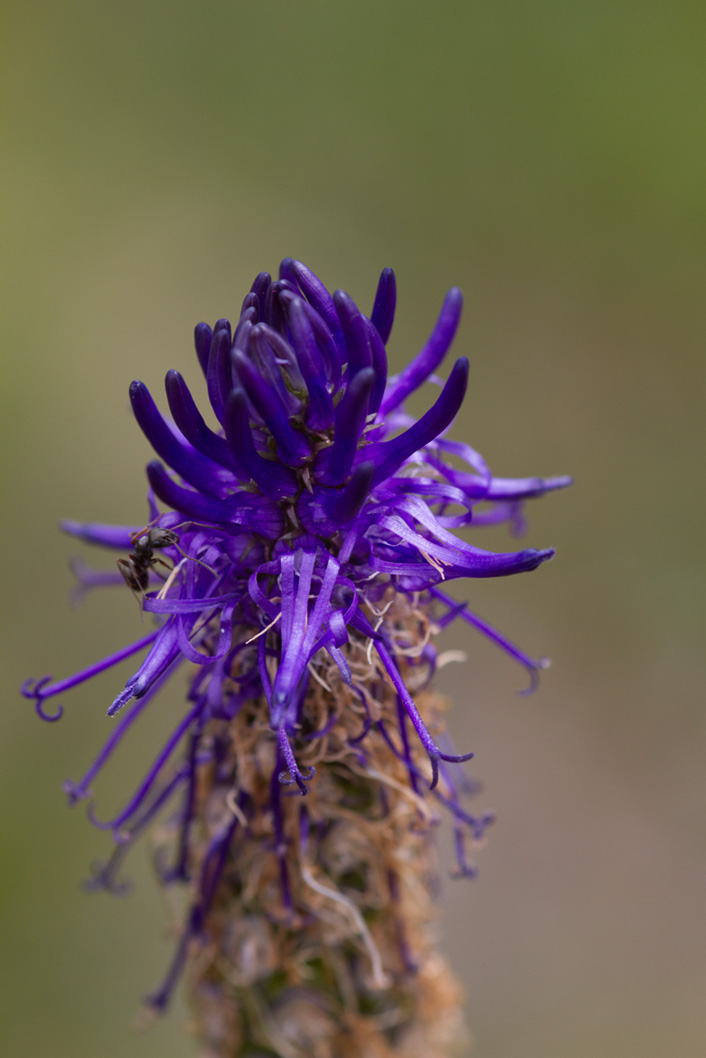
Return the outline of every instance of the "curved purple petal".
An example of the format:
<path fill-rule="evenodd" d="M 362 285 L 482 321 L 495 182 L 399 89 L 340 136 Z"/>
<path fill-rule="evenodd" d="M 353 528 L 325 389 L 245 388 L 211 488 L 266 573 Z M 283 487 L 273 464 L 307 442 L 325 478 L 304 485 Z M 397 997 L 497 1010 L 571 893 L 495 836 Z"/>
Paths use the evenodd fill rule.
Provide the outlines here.
<path fill-rule="evenodd" d="M 212 497 L 221 497 L 225 492 L 225 488 L 218 477 L 217 467 L 190 446 L 179 440 L 164 420 L 144 383 L 136 380 L 130 385 L 130 395 L 133 411 L 140 427 L 157 454 L 177 472 L 183 479 L 206 495 Z"/>
<path fill-rule="evenodd" d="M 438 320 L 427 342 L 418 355 L 390 385 L 382 404 L 382 412 L 384 416 L 397 407 L 435 371 L 442 361 L 453 341 L 459 324 L 463 305 L 463 296 L 459 288 L 452 288 L 446 295 Z"/>
<path fill-rule="evenodd" d="M 185 381 L 178 371 L 170 370 L 165 377 L 165 386 L 170 410 L 178 428 L 195 449 L 208 459 L 225 467 L 237 474 L 238 469 L 226 440 L 210 430 L 198 409 Z"/>
<path fill-rule="evenodd" d="M 389 441 L 377 442 L 361 450 L 359 456 L 360 460 L 376 462 L 376 469 L 373 481 L 375 485 L 390 477 L 406 460 L 450 425 L 457 413 L 464 399 L 468 381 L 468 359 L 460 358 L 456 363 L 437 401 L 417 422 L 401 435 Z"/>

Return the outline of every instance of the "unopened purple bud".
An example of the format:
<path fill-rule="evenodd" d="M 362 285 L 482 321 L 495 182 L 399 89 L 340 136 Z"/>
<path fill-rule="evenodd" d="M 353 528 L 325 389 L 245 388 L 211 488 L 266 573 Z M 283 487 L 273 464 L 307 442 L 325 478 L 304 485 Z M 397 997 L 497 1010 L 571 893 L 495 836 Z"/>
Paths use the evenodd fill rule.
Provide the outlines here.
<path fill-rule="evenodd" d="M 227 401 L 224 416 L 224 424 L 227 440 L 234 460 L 241 474 L 253 480 L 263 494 L 274 499 L 280 499 L 285 496 L 293 496 L 297 490 L 296 478 L 290 469 L 277 462 L 265 459 L 256 450 L 248 420 L 248 405 L 245 393 L 242 389 L 232 389 Z"/>
<path fill-rule="evenodd" d="M 394 271 L 390 268 L 386 268 L 382 271 L 379 281 L 371 316 L 371 321 L 385 346 L 388 342 L 394 319 L 396 303 L 396 281 Z"/>
<path fill-rule="evenodd" d="M 369 401 L 375 380 L 375 371 L 369 366 L 357 373 L 349 383 L 336 410 L 333 445 L 320 453 L 314 469 L 315 479 L 323 485 L 339 485 L 349 475 L 360 437 L 365 424 Z"/>
<path fill-rule="evenodd" d="M 292 343 L 300 370 L 309 394 L 308 424 L 314 431 L 324 431 L 331 428 L 334 418 L 334 410 L 332 398 L 325 385 L 325 372 L 321 352 L 307 313 L 300 299 L 295 298 L 287 303 L 287 318 L 292 334 Z"/>
<path fill-rule="evenodd" d="M 224 438 L 214 433 L 206 424 L 181 374 L 175 370 L 170 370 L 165 377 L 165 386 L 170 409 L 177 425 L 188 441 L 205 457 L 235 472 L 237 468 L 227 443 Z"/>
<path fill-rule="evenodd" d="M 207 384 L 209 399 L 218 420 L 222 423 L 226 399 L 232 385 L 230 362 L 231 336 L 230 325 L 221 327 L 217 326 L 213 333 L 209 354 L 207 374 Z"/>
<path fill-rule="evenodd" d="M 291 261 L 291 268 L 297 280 L 299 286 L 307 300 L 327 324 L 332 333 L 336 333 L 338 329 L 338 321 L 333 299 L 321 281 L 304 265 L 298 261 Z"/>
<path fill-rule="evenodd" d="M 286 408 L 278 393 L 259 372 L 254 364 L 241 351 L 236 351 L 233 356 L 233 365 L 239 381 L 243 387 L 253 408 L 267 424 L 276 442 L 279 458 L 286 466 L 295 467 L 300 466 L 310 454 L 310 445 L 302 434 L 294 429 L 290 424 Z"/>
<path fill-rule="evenodd" d="M 200 366 L 205 377 L 207 376 L 208 364 L 212 335 L 212 331 L 209 325 L 203 322 L 196 325 L 194 336 L 195 347 Z"/>
<path fill-rule="evenodd" d="M 372 358 L 368 330 L 362 315 L 351 298 L 343 290 L 337 290 L 334 294 L 334 302 L 342 330 L 347 356 L 349 380 L 359 371 L 371 366 Z"/>
<path fill-rule="evenodd" d="M 157 453 L 188 482 L 209 496 L 217 497 L 223 494 L 223 486 L 218 480 L 215 465 L 192 448 L 180 441 L 165 422 L 158 410 L 146 386 L 141 381 L 134 381 L 130 387 L 130 397 L 134 414 L 145 436 Z"/>

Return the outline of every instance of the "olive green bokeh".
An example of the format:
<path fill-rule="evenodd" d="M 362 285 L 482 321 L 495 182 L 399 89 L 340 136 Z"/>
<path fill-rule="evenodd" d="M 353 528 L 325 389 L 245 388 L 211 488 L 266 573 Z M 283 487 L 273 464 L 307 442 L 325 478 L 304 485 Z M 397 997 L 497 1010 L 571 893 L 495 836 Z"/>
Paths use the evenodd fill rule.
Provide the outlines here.
<path fill-rule="evenodd" d="M 70 696 L 60 725 L 42 725 L 14 690 L 27 675 L 61 677 L 142 633 L 137 606 L 125 589 L 68 609 L 68 558 L 81 550 L 54 529 L 59 518 L 143 521 L 147 448 L 128 412 L 127 385 L 139 376 L 157 392 L 170 366 L 197 378 L 189 334 L 197 320 L 235 314 L 254 273 L 292 254 L 369 306 L 380 267 L 395 266 L 400 285 L 399 316 L 389 349 L 397 366 L 417 350 L 450 284 L 464 288 L 468 306 L 455 350 L 472 358 L 471 392 L 453 433 L 479 447 L 500 475 L 575 473 L 575 488 L 531 507 L 529 545 L 557 545 L 557 560 L 530 576 L 467 586 L 473 605 L 531 651 L 552 653 L 555 663 L 533 700 L 514 697 L 521 675 L 490 646 L 456 630 L 449 643 L 469 647 L 469 665 L 445 672 L 460 749 L 475 749 L 484 805 L 500 813 L 476 884 L 447 883 L 443 902 L 448 949 L 468 987 L 477 1058 L 700 1058 L 706 1050 L 703 998 L 706 983 L 703 659 L 703 456 L 706 188 L 706 10 L 700 4 L 658 2 L 356 3 L 123 2 L 6 3 L 3 17 L 3 496 L 3 694 L 0 1051 L 23 1058 L 187 1058 L 195 1049 L 181 1031 L 184 1011 L 137 1037 L 129 1027 L 139 996 L 156 983 L 169 955 L 166 909 L 151 879 L 146 848 L 132 862 L 138 890 L 127 902 L 82 894 L 77 883 L 106 843 L 61 796 L 61 780 L 78 777 L 107 731 L 105 709 L 120 683 L 114 674 Z M 102 805 L 114 804 L 150 756 L 180 702 L 175 686 L 99 789 Z M 487 546 L 508 546 L 497 532 Z"/>

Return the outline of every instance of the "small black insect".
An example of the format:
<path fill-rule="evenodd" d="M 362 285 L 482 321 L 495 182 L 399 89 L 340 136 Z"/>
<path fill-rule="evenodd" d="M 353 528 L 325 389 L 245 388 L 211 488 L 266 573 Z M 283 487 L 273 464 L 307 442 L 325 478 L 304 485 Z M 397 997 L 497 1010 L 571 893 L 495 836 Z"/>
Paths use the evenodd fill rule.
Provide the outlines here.
<path fill-rule="evenodd" d="M 154 556 L 153 552 L 173 545 L 186 558 L 188 556 L 178 547 L 179 537 L 175 531 L 158 527 L 151 527 L 145 531 L 141 531 L 131 536 L 131 542 L 134 548 L 134 552 L 142 562 L 149 564 L 162 561 Z"/>
<path fill-rule="evenodd" d="M 173 567 L 158 556 L 154 552 L 173 546 L 183 557 L 183 560 L 190 559 L 203 567 L 217 577 L 216 571 L 200 559 L 187 555 L 179 545 L 179 537 L 175 530 L 149 526 L 131 536 L 133 551 L 124 559 L 117 559 L 118 569 L 129 588 L 139 597 L 143 596 L 148 587 L 150 570 L 159 564 L 169 571 L 169 575 L 162 590 L 163 591 L 170 585 L 179 567 Z"/>
<path fill-rule="evenodd" d="M 150 569 L 157 565 L 161 565 L 171 572 L 172 566 L 154 554 L 155 551 L 172 546 L 184 554 L 178 546 L 179 537 L 173 530 L 151 527 L 134 534 L 130 539 L 134 550 L 124 559 L 117 559 L 118 569 L 129 588 L 138 595 L 142 595 L 148 587 Z"/>

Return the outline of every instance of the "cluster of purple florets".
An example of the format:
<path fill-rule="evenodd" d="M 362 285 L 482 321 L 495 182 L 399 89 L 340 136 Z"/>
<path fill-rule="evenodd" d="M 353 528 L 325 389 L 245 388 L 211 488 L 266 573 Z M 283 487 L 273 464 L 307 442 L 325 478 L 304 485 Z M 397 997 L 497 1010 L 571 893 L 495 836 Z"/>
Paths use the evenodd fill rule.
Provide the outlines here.
<path fill-rule="evenodd" d="M 348 685 L 352 682 L 347 647 L 351 634 L 369 640 L 431 762 L 433 789 L 442 763 L 464 760 L 435 743 L 405 686 L 383 620 L 373 628 L 365 603 L 381 599 L 390 590 L 432 598 L 442 625 L 459 616 L 490 637 L 535 675 L 544 663 L 532 660 L 440 588 L 445 580 L 500 576 L 534 569 L 554 552 L 529 549 L 495 555 L 455 537 L 453 528 L 507 521 L 517 527 L 523 501 L 568 484 L 568 478 L 496 479 L 471 446 L 444 437 L 465 398 L 468 360 L 458 359 L 430 409 L 416 421 L 402 410 L 407 396 L 434 376 L 454 338 L 463 305 L 460 290 L 449 291 L 429 340 L 401 374 L 389 378 L 385 347 L 392 328 L 396 297 L 394 272 L 384 269 L 369 317 L 341 290 L 332 295 L 302 263 L 285 258 L 276 281 L 265 272 L 256 276 L 234 329 L 226 319 L 196 326 L 195 345 L 216 425 L 207 425 L 181 373 L 171 370 L 165 378 L 170 419 L 164 418 L 144 383 L 135 380 L 129 390 L 135 417 L 159 458 L 148 465 L 150 516 L 147 528 L 64 522 L 65 532 L 130 556 L 116 573 L 81 571 L 84 585 L 128 582 L 156 623 L 151 633 L 79 674 L 54 684 L 47 678 L 24 688 L 44 720 L 58 720 L 62 708 L 48 709 L 47 701 L 143 649 L 147 655 L 107 712 L 122 715 L 106 746 L 81 781 L 65 785 L 71 802 L 90 797 L 93 780 L 157 691 L 184 661 L 192 664 L 186 709 L 133 797 L 113 819 L 96 824 L 112 831 L 122 853 L 176 794 L 182 792 L 182 830 L 189 830 L 195 771 L 204 759 L 199 737 L 210 719 L 232 719 L 246 700 L 265 696 L 278 749 L 276 781 L 305 793 L 314 772 L 298 768 L 292 741 L 302 717 L 312 661 L 325 650 Z M 187 837 L 172 875 L 184 877 Z M 178 747 L 187 746 L 181 765 L 173 763 Z M 252 664 L 237 664 L 238 655 L 252 657 Z M 434 647 L 425 654 L 433 669 Z"/>

